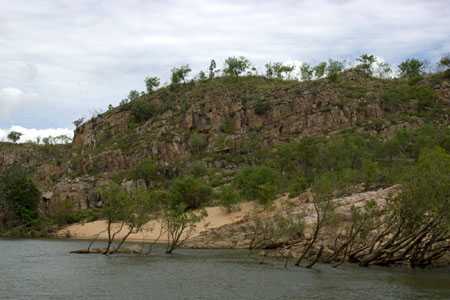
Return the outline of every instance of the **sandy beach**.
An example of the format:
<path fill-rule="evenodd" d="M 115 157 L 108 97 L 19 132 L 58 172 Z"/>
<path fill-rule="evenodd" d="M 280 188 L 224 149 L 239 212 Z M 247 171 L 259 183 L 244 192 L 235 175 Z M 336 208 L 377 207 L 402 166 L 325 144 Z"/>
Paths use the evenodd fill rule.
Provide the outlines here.
<path fill-rule="evenodd" d="M 194 230 L 190 233 L 190 238 L 193 238 L 205 231 L 221 227 L 221 226 L 238 222 L 250 214 L 255 207 L 255 204 L 251 202 L 240 203 L 240 207 L 236 211 L 228 212 L 225 208 L 216 206 L 206 208 L 207 216 L 200 222 L 196 226 Z M 96 238 L 102 240 L 107 238 L 107 231 L 106 233 L 107 223 L 103 220 L 99 220 L 93 222 L 81 223 L 70 225 L 60 230 L 56 233 L 56 237 L 63 238 L 83 239 L 90 240 Z M 147 241 L 151 242 L 157 239 L 161 242 L 167 241 L 167 237 L 165 233 L 161 234 L 161 222 L 158 220 L 152 220 L 145 225 L 142 231 L 136 234 L 132 234 L 128 239 L 130 241 Z M 117 235 L 118 240 L 125 235 L 127 231 L 127 228 L 123 228 Z M 117 223 L 113 225 L 113 231 L 118 231 L 121 225 Z"/>

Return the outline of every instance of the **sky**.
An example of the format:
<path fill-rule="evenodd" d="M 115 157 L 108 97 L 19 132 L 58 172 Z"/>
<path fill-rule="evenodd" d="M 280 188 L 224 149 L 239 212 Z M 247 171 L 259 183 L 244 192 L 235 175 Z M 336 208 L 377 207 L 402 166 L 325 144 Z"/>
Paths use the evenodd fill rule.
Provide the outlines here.
<path fill-rule="evenodd" d="M 227 56 L 246 55 L 261 71 L 267 61 L 297 61 L 315 63 L 331 58 L 352 60 L 363 53 L 372 53 L 394 65 L 409 57 L 417 57 L 433 62 L 450 51 L 450 0 L 247 0 L 167 0 L 163 1 L 139 0 L 32 0 L 0 0 L 0 139 L 16 125 L 31 139 L 51 133 L 70 133 L 73 128 L 72 121 L 81 117 L 87 118 L 103 110 L 110 104 L 117 105 L 132 89 L 144 90 L 144 77 L 155 74 L 167 83 L 171 67 L 189 63 L 195 73 L 208 67 L 210 59 L 214 58 L 220 67 Z"/>

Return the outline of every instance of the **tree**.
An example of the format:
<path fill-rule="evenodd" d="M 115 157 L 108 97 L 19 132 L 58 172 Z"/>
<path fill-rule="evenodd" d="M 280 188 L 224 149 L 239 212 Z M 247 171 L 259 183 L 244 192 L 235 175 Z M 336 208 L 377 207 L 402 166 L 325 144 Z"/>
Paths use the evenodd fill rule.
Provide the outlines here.
<path fill-rule="evenodd" d="M 207 74 L 203 71 L 200 71 L 198 75 L 198 80 L 201 81 L 205 81 L 209 78 L 205 75 Z"/>
<path fill-rule="evenodd" d="M 148 94 L 152 93 L 160 84 L 160 79 L 157 77 L 156 76 L 152 77 L 147 76 L 145 79 L 145 83 L 147 91 Z"/>
<path fill-rule="evenodd" d="M 311 239 L 306 245 L 302 253 L 295 263 L 296 266 L 300 266 L 302 261 L 309 253 L 319 238 L 320 233 L 323 227 L 333 219 L 334 205 L 332 201 L 335 190 L 336 189 L 335 180 L 331 174 L 325 174 L 317 179 L 313 185 L 312 189 L 313 197 L 313 206 L 316 218 Z M 320 258 L 323 252 L 324 246 L 321 245 L 315 257 L 305 268 L 311 268 Z"/>
<path fill-rule="evenodd" d="M 391 66 L 387 63 L 386 62 L 382 62 L 378 64 L 377 72 L 379 77 L 383 79 L 387 79 L 392 77 L 392 70 Z"/>
<path fill-rule="evenodd" d="M 444 56 L 440 59 L 439 64 L 443 67 L 448 68 L 446 69 L 450 68 L 450 54 L 448 54 Z"/>
<path fill-rule="evenodd" d="M 79 128 L 83 123 L 84 122 L 84 118 L 80 118 L 74 121 L 73 122 L 73 123 L 75 127 L 75 128 Z"/>
<path fill-rule="evenodd" d="M 39 221 L 39 212 L 38 208 L 41 195 L 39 191 L 33 182 L 26 170 L 18 166 L 11 166 L 0 175 L 0 220 L 3 226 L 9 228 L 19 226 L 31 227 Z"/>
<path fill-rule="evenodd" d="M 139 92 L 135 90 L 131 90 L 128 95 L 128 99 L 129 101 L 133 101 L 137 100 L 140 96 L 140 93 Z"/>
<path fill-rule="evenodd" d="M 178 207 L 182 206 L 187 210 L 191 210 L 200 208 L 204 206 L 209 199 L 212 193 L 211 187 L 205 183 L 200 179 L 196 178 L 192 176 L 183 176 L 175 179 L 172 183 L 170 189 L 171 198 L 172 204 Z"/>
<path fill-rule="evenodd" d="M 208 145 L 208 142 L 204 135 L 194 132 L 191 136 L 189 142 L 191 149 L 191 150 L 194 154 L 198 154 L 202 152 Z"/>
<path fill-rule="evenodd" d="M 401 63 L 398 67 L 400 72 L 400 76 L 401 78 L 412 79 L 416 79 L 421 78 L 424 74 L 425 63 L 422 61 L 418 59 L 412 58 L 413 59 L 408 59 Z"/>
<path fill-rule="evenodd" d="M 373 74 L 373 66 L 376 61 L 376 57 L 374 55 L 370 54 L 362 54 L 358 59 L 357 57 L 357 61 L 359 64 L 357 65 L 357 69 L 362 71 L 362 73 L 367 74 L 365 75 L 372 76 Z"/>
<path fill-rule="evenodd" d="M 300 69 L 301 73 L 301 76 L 302 80 L 307 81 L 311 80 L 313 76 L 314 72 L 313 68 L 308 64 L 307 63 L 303 63 Z"/>
<path fill-rule="evenodd" d="M 280 62 L 276 62 L 274 63 L 268 62 L 270 63 L 265 64 L 266 70 L 266 77 L 271 78 L 283 79 L 284 78 L 290 78 L 290 75 L 294 69 L 294 66 L 288 65 L 286 65 Z"/>
<path fill-rule="evenodd" d="M 242 56 L 238 57 L 230 57 L 225 60 L 225 63 L 223 71 L 226 76 L 234 77 L 238 77 L 249 69 L 251 65 L 250 61 L 246 58 Z"/>
<path fill-rule="evenodd" d="M 132 177 L 135 180 L 141 179 L 145 181 L 145 182 L 148 187 L 152 186 L 153 182 L 157 181 L 160 178 L 158 165 L 151 159 L 145 159 L 138 164 L 133 171 Z"/>
<path fill-rule="evenodd" d="M 145 224 L 150 221 L 152 214 L 156 212 L 159 207 L 158 199 L 154 197 L 144 189 L 138 189 L 131 191 L 127 191 L 122 187 L 115 183 L 110 183 L 99 190 L 100 197 L 104 200 L 104 204 L 100 215 L 107 221 L 107 234 L 108 238 L 106 247 L 102 253 L 106 255 L 118 252 L 127 239 L 131 234 L 140 232 Z M 112 250 L 112 246 L 120 232 L 124 232 L 124 234 L 115 248 Z M 114 228 L 114 223 L 120 223 L 118 227 Z"/>
<path fill-rule="evenodd" d="M 336 81 L 338 78 L 339 73 L 340 73 L 343 71 L 344 67 L 344 63 L 339 61 L 330 59 L 328 62 L 327 68 L 326 69 L 327 77 L 332 81 Z"/>
<path fill-rule="evenodd" d="M 272 63 L 271 64 L 270 62 L 265 64 L 266 72 L 266 77 L 272 79 L 270 78 L 274 78 L 274 71 Z"/>
<path fill-rule="evenodd" d="M 163 208 L 162 213 L 162 218 L 165 225 L 165 229 L 167 233 L 167 244 L 166 253 L 171 254 L 177 248 L 181 246 L 191 235 L 197 223 L 206 216 L 206 212 L 203 208 L 211 194 L 211 188 L 200 180 L 189 176 L 176 179 L 171 186 L 168 193 L 160 193 L 160 197 Z M 191 209 L 197 209 L 195 212 Z"/>
<path fill-rule="evenodd" d="M 56 143 L 63 144 L 67 144 L 72 142 L 72 138 L 71 138 L 66 135 L 60 135 L 58 136 L 57 136 L 53 138 L 55 142 Z"/>
<path fill-rule="evenodd" d="M 417 163 L 408 170 L 400 191 L 387 200 L 385 207 L 381 209 L 373 207 L 363 212 L 353 211 L 352 224 L 342 245 L 335 252 L 331 258 L 341 257 L 341 262 L 347 258 L 349 261 L 359 263 L 360 266 L 379 265 L 385 266 L 406 263 L 413 267 L 419 266 L 423 267 L 431 264 L 443 257 L 450 249 L 448 242 L 450 238 L 450 212 L 448 208 L 450 204 L 450 155 L 444 149 L 438 147 L 422 151 Z"/>
<path fill-rule="evenodd" d="M 235 179 L 235 184 L 239 189 L 244 199 L 251 200 L 258 200 L 261 204 L 266 205 L 270 204 L 272 200 L 276 197 L 278 191 L 279 185 L 279 177 L 277 173 L 272 169 L 268 167 L 262 166 L 257 166 L 253 167 L 248 167 L 241 170 Z"/>
<path fill-rule="evenodd" d="M 23 134 L 20 132 L 15 131 L 11 131 L 7 136 L 8 139 L 14 143 L 18 142 Z"/>
<path fill-rule="evenodd" d="M 233 210 L 239 203 L 241 199 L 240 195 L 232 185 L 225 185 L 220 189 L 219 196 L 220 204 L 226 208 L 229 211 Z"/>
<path fill-rule="evenodd" d="M 209 72 L 208 77 L 209 79 L 213 79 L 214 78 L 217 71 L 216 70 L 216 63 L 214 59 L 213 58 L 210 62 L 209 69 L 208 67 Z"/>
<path fill-rule="evenodd" d="M 154 195 L 143 188 L 138 188 L 128 193 L 128 201 L 127 213 L 122 221 L 125 223 L 125 233 L 122 238 L 112 252 L 113 253 L 117 253 L 121 248 L 131 234 L 135 234 L 141 232 L 143 228 L 155 215 L 159 207 L 158 199 Z"/>
<path fill-rule="evenodd" d="M 322 78 L 325 74 L 327 66 L 327 64 L 326 62 L 322 62 L 320 63 L 314 67 L 313 66 L 314 76 L 318 79 Z"/>
<path fill-rule="evenodd" d="M 447 54 L 441 58 L 439 62 L 439 66 L 443 69 L 446 75 L 446 77 L 449 77 L 450 79 L 450 54 Z"/>
<path fill-rule="evenodd" d="M 111 251 L 111 247 L 116 237 L 122 230 L 125 223 L 126 216 L 131 212 L 129 209 L 130 206 L 129 199 L 127 192 L 119 185 L 115 183 L 112 183 L 104 187 L 99 190 L 99 194 L 104 203 L 102 208 L 101 215 L 107 222 L 107 229 L 106 229 L 108 238 L 106 247 L 103 254 L 108 255 Z M 122 222 L 118 230 L 114 230 L 113 224 L 117 222 Z"/>
<path fill-rule="evenodd" d="M 187 64 L 179 67 L 176 67 L 171 70 L 172 73 L 171 78 L 171 83 L 174 85 L 180 84 L 181 82 L 185 83 L 187 75 L 191 72 L 191 68 Z"/>
<path fill-rule="evenodd" d="M 141 98 L 134 101 L 131 104 L 131 112 L 137 122 L 144 122 L 148 120 L 152 117 L 157 113 L 157 108 L 152 102 L 147 99 L 143 98 Z"/>

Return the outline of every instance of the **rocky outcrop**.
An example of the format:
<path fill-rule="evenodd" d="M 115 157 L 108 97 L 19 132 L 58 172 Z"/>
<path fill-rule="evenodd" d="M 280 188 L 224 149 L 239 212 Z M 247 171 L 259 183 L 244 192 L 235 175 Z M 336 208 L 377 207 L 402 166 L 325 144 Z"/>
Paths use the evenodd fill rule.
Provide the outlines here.
<path fill-rule="evenodd" d="M 136 122 L 132 112 L 132 103 L 113 109 L 86 122 L 76 129 L 73 145 L 41 145 L 0 143 L 0 172 L 15 163 L 30 169 L 42 192 L 54 193 L 45 205 L 50 209 L 53 203 L 70 202 L 75 209 L 82 209 L 99 205 L 94 196 L 98 183 L 129 171 L 144 159 L 151 158 L 168 168 L 190 159 L 194 154 L 196 159 L 203 159 L 207 165 L 225 172 L 239 168 L 239 163 L 225 160 L 221 154 L 245 155 L 246 151 L 285 142 L 302 136 L 327 135 L 349 129 L 354 129 L 389 136 L 395 129 L 421 126 L 426 121 L 419 115 L 411 114 L 411 107 L 394 111 L 386 110 L 383 105 L 383 94 L 386 87 L 386 81 L 360 77 L 350 73 L 338 83 L 322 80 L 307 82 L 295 82 L 273 81 L 258 77 L 243 78 L 236 81 L 219 78 L 211 81 L 164 88 L 141 98 L 158 108 L 146 122 Z M 450 81 L 442 78 L 428 83 L 436 92 L 442 103 L 450 103 Z M 196 153 L 195 137 L 202 148 L 201 156 Z"/>

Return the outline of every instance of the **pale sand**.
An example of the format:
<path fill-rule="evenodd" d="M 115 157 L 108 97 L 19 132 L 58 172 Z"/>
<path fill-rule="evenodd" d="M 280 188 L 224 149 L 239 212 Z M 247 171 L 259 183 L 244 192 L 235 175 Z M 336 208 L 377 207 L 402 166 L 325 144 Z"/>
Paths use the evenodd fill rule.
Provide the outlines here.
<path fill-rule="evenodd" d="M 251 215 L 257 215 L 261 217 L 269 217 L 281 210 L 287 210 L 291 212 L 296 212 L 304 214 L 303 218 L 307 226 L 313 224 L 316 219 L 316 213 L 310 199 L 312 195 L 305 193 L 298 197 L 289 199 L 286 194 L 275 200 L 273 209 L 268 210 L 264 210 L 253 202 L 247 202 L 241 203 L 238 210 L 229 212 L 222 207 L 210 207 L 206 208 L 207 216 L 200 222 L 196 226 L 188 238 L 194 238 L 207 231 L 238 222 Z M 351 210 L 353 206 L 358 207 L 363 206 L 370 200 L 374 200 L 379 206 L 383 206 L 387 198 L 398 191 L 399 186 L 393 186 L 388 188 L 379 190 L 360 193 L 356 193 L 350 196 L 333 199 L 336 209 L 336 213 L 350 220 Z M 105 221 L 96 221 L 83 224 L 77 224 L 71 225 L 58 231 L 56 237 L 79 239 L 93 239 L 97 237 L 102 240 L 108 239 L 106 229 L 107 225 Z M 167 242 L 167 237 L 166 233 L 161 234 L 161 223 L 157 220 L 153 220 L 145 225 L 143 231 L 137 234 L 130 235 L 129 241 L 154 241 L 159 238 L 158 242 Z M 125 228 L 117 234 L 116 238 L 119 239 L 127 233 L 127 229 Z M 119 224 L 113 224 L 113 232 L 119 229 Z"/>
<path fill-rule="evenodd" d="M 253 202 L 246 202 L 245 203 L 241 203 L 239 209 L 235 211 L 229 212 L 222 207 L 206 207 L 207 216 L 200 222 L 196 226 L 190 235 L 190 238 L 196 237 L 202 232 L 211 229 L 217 228 L 221 226 L 238 222 L 250 214 L 256 206 Z M 62 238 L 85 239 L 92 239 L 97 238 L 102 240 L 107 239 L 107 233 L 106 231 L 107 225 L 106 221 L 100 220 L 98 221 L 70 225 L 60 230 L 56 234 L 56 236 Z M 167 241 L 167 236 L 165 233 L 161 234 L 161 224 L 159 220 L 152 220 L 144 226 L 144 228 L 142 232 L 135 234 L 131 234 L 128 239 L 130 241 L 154 241 L 159 238 L 160 243 Z M 127 233 L 128 229 L 124 228 L 117 234 L 116 238 L 119 239 Z M 113 224 L 113 232 L 118 230 L 120 228 L 120 224 Z"/>

